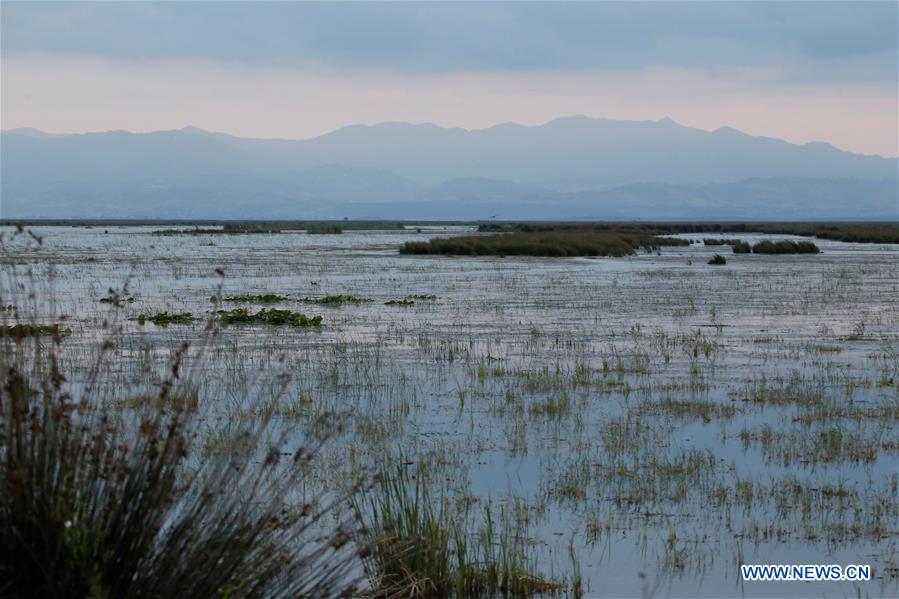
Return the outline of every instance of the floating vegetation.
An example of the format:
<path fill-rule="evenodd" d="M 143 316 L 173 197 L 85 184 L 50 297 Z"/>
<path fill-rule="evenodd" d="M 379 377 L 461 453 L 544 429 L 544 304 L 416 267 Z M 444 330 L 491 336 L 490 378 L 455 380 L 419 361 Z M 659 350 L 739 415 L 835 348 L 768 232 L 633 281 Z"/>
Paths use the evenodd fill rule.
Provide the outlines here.
<path fill-rule="evenodd" d="M 433 301 L 437 299 L 437 295 L 430 295 L 423 294 L 419 295 L 409 295 L 401 299 L 395 299 L 384 302 L 385 305 L 413 306 L 418 301 Z"/>
<path fill-rule="evenodd" d="M 390 306 L 396 305 L 405 306 L 411 306 L 415 304 L 415 300 L 408 298 L 399 299 L 389 300 L 383 304 Z"/>
<path fill-rule="evenodd" d="M 0 325 L 0 336 L 19 338 L 47 336 L 66 336 L 72 334 L 71 329 L 63 329 L 57 324 L 41 324 L 19 323 L 14 325 Z"/>
<path fill-rule="evenodd" d="M 140 325 L 144 325 L 147 321 L 157 326 L 165 326 L 171 324 L 189 324 L 197 320 L 190 312 L 182 313 L 169 313 L 165 311 L 151 315 L 139 314 L 135 319 Z"/>
<path fill-rule="evenodd" d="M 274 303 L 278 302 L 289 301 L 288 297 L 282 295 L 271 293 L 264 294 L 256 294 L 234 295 L 221 298 L 225 301 L 232 302 Z M 215 303 L 219 299 L 213 295 L 210 299 Z"/>
<path fill-rule="evenodd" d="M 136 301 L 134 297 L 128 297 L 124 298 L 112 295 L 100 299 L 98 303 L 119 305 L 123 303 L 133 303 Z"/>
<path fill-rule="evenodd" d="M 552 257 L 599 256 L 621 257 L 635 254 L 639 248 L 652 249 L 664 246 L 679 246 L 690 245 L 688 240 L 655 236 L 646 234 L 611 231 L 576 230 L 531 231 L 435 239 L 425 242 L 408 242 L 399 249 L 402 254 L 484 255 L 522 255 Z"/>
<path fill-rule="evenodd" d="M 330 295 L 318 298 L 305 297 L 300 301 L 313 304 L 331 306 L 347 304 L 354 304 L 369 303 L 374 301 L 373 299 L 369 298 L 351 295 L 341 295 Z"/>
<path fill-rule="evenodd" d="M 228 311 L 218 311 L 222 324 L 265 324 L 278 326 L 285 325 L 300 327 L 319 326 L 322 321 L 321 315 L 310 317 L 304 314 L 284 309 L 263 309 L 255 313 L 250 313 L 246 308 L 238 308 Z"/>
<path fill-rule="evenodd" d="M 727 262 L 725 258 L 719 254 L 715 254 L 708 262 L 709 265 L 725 265 Z"/>
<path fill-rule="evenodd" d="M 807 241 L 801 241 L 797 242 L 788 240 L 773 241 L 765 240 L 752 245 L 752 252 L 758 254 L 816 254 L 821 253 L 819 249 L 814 243 Z"/>

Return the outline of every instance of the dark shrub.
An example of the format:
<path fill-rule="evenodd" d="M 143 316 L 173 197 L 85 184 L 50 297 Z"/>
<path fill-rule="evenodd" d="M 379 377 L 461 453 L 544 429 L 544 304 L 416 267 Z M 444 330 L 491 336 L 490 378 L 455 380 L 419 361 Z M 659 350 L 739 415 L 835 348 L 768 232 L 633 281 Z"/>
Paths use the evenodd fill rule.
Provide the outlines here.
<path fill-rule="evenodd" d="M 634 254 L 639 248 L 652 249 L 664 246 L 680 246 L 689 245 L 689 240 L 663 237 L 634 232 L 627 232 L 569 229 L 545 231 L 526 231 L 485 235 L 473 235 L 431 240 L 427 242 L 408 242 L 399 249 L 401 254 L 436 254 L 477 256 L 482 255 L 522 255 L 552 257 L 603 256 L 621 257 Z"/>
<path fill-rule="evenodd" d="M 730 244 L 734 254 L 747 254 L 751 252 L 751 247 L 748 242 L 740 240 L 733 240 Z"/>
<path fill-rule="evenodd" d="M 759 254 L 816 254 L 820 252 L 819 248 L 812 242 L 804 241 L 797 242 L 786 240 L 775 241 L 765 240 L 752 245 L 752 252 Z"/>
<path fill-rule="evenodd" d="M 708 264 L 713 265 L 726 265 L 726 259 L 722 256 L 716 253 L 708 262 Z"/>

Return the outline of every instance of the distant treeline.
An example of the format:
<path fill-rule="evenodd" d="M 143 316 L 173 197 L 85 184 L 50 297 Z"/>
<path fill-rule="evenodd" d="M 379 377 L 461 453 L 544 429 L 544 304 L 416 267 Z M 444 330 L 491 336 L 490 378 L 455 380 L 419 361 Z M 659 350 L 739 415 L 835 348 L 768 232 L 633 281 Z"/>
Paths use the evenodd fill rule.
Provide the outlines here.
<path fill-rule="evenodd" d="M 503 223 L 484 223 L 479 226 L 480 231 L 488 232 L 511 231 L 553 231 L 576 230 L 635 232 L 653 235 L 696 233 L 760 233 L 805 236 L 848 242 L 865 243 L 899 243 L 899 222 L 863 222 L 773 223 L 709 222 L 694 223 L 688 222 L 661 222 L 657 223 L 647 222 L 505 222 Z"/>
<path fill-rule="evenodd" d="M 224 230 L 234 232 L 250 232 L 256 230 L 295 231 L 302 230 L 315 234 L 339 234 L 346 230 L 399 230 L 404 228 L 405 223 L 396 221 L 228 221 L 223 224 Z"/>
<path fill-rule="evenodd" d="M 848 242 L 867 243 L 899 243 L 899 222 L 610 222 L 598 222 L 478 221 L 324 220 L 191 220 L 169 219 L 2 219 L 0 226 L 32 225 L 93 227 L 98 226 L 179 226 L 199 228 L 220 227 L 227 232 L 269 232 L 298 230 L 333 233 L 352 230 L 399 230 L 405 227 L 475 225 L 483 232 L 586 230 L 591 231 L 610 231 L 636 233 L 648 235 L 666 235 L 684 233 L 761 233 L 804 236 Z"/>

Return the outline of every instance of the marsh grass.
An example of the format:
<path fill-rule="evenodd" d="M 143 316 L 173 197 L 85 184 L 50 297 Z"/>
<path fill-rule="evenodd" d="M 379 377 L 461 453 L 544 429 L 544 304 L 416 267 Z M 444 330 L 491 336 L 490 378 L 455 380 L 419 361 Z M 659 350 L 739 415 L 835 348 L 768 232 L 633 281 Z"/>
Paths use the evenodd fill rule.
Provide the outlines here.
<path fill-rule="evenodd" d="M 27 337 L 39 337 L 48 336 L 56 338 L 67 336 L 72 334 L 71 328 L 63 328 L 58 324 L 17 323 L 13 325 L 0 325 L 0 337 L 11 337 L 20 340 Z"/>
<path fill-rule="evenodd" d="M 257 312 L 253 313 L 244 308 L 218 311 L 221 323 L 225 325 L 240 324 L 265 324 L 277 326 L 310 327 L 320 326 L 322 319 L 321 315 L 311 316 L 285 309 L 262 309 Z"/>
<path fill-rule="evenodd" d="M 100 298 L 99 303 L 108 304 L 114 304 L 133 303 L 136 301 L 134 297 L 123 297 L 123 298 L 112 296 Z"/>
<path fill-rule="evenodd" d="M 391 306 L 410 306 L 415 305 L 415 300 L 408 298 L 404 298 L 402 299 L 395 299 L 384 302 L 384 305 Z"/>
<path fill-rule="evenodd" d="M 727 245 L 731 247 L 734 254 L 750 253 L 751 249 L 750 245 L 745 241 L 737 239 L 719 239 L 707 238 L 702 240 L 705 246 L 720 246 Z"/>
<path fill-rule="evenodd" d="M 285 296 L 273 293 L 266 293 L 264 294 L 249 294 L 227 296 L 221 299 L 228 302 L 265 303 L 274 303 L 287 301 L 290 299 Z M 218 301 L 218 297 L 212 296 L 213 301 Z"/>
<path fill-rule="evenodd" d="M 329 433 L 295 439 L 269 429 L 266 419 L 240 419 L 235 426 L 240 443 L 224 442 L 215 455 L 196 453 L 196 440 L 207 427 L 182 365 L 190 350 L 186 343 L 176 351 L 156 394 L 124 401 L 122 406 L 108 400 L 109 381 L 102 365 L 115 343 L 109 339 L 99 342 L 98 363 L 87 378 L 70 387 L 59 359 L 59 336 L 49 345 L 6 337 L 0 340 L 0 520 L 0 595 L 18 597 L 82 598 L 87 597 L 319 597 L 351 594 L 359 582 L 357 524 L 346 494 L 297 494 Z M 340 423 L 329 420 L 317 429 L 334 432 Z"/>
<path fill-rule="evenodd" d="M 322 223 L 318 223 L 316 224 L 311 224 L 306 227 L 307 234 L 342 234 L 343 232 L 342 225 Z"/>
<path fill-rule="evenodd" d="M 483 223 L 479 225 L 479 231 L 541 231 L 565 229 L 570 230 L 593 230 L 597 231 L 620 230 L 655 235 L 665 235 L 695 233 L 714 233 L 725 234 L 758 232 L 767 234 L 804 236 L 856 243 L 899 243 L 899 223 L 891 222 L 832 222 L 812 223 L 790 222 L 761 222 L 751 223 L 729 222 L 699 222 L 695 223 L 673 222 L 636 222 L 608 223 L 594 222 L 572 223 L 545 222 Z"/>
<path fill-rule="evenodd" d="M 468 512 L 455 513 L 445 501 L 433 501 L 423 475 L 409 475 L 407 465 L 399 465 L 382 473 L 380 485 L 368 504 L 358 506 L 368 524 L 372 550 L 365 562 L 374 594 L 379 597 L 399 598 L 474 597 L 525 597 L 562 591 L 565 585 L 546 580 L 533 574 L 533 562 L 528 558 L 522 532 L 513 528 L 514 524 L 510 519 L 499 530 L 489 507 L 484 510 L 482 531 L 474 535 L 467 530 Z"/>
<path fill-rule="evenodd" d="M 165 311 L 154 314 L 139 314 L 135 319 L 140 325 L 144 325 L 147 321 L 157 326 L 166 326 L 172 324 L 190 324 L 197 320 L 190 312 L 180 313 L 169 313 Z"/>
<path fill-rule="evenodd" d="M 432 239 L 426 242 L 408 242 L 399 249 L 401 254 L 489 255 L 522 255 L 552 257 L 599 256 L 621 257 L 635 254 L 639 248 L 649 249 L 672 245 L 676 246 L 689 244 L 688 240 L 660 237 L 645 234 L 602 231 L 559 230 L 540 232 L 520 232 Z"/>
<path fill-rule="evenodd" d="M 422 294 L 417 295 L 408 295 L 401 299 L 392 299 L 384 302 L 384 305 L 391 306 L 412 306 L 416 304 L 416 302 L 423 301 L 433 301 L 437 299 L 437 295 Z"/>
<path fill-rule="evenodd" d="M 797 242 L 788 240 L 770 241 L 772 240 L 764 240 L 752 245 L 752 253 L 759 254 L 816 254 L 820 253 L 819 248 L 814 243 L 807 241 L 801 241 Z"/>
<path fill-rule="evenodd" d="M 327 306 L 337 306 L 347 304 L 360 304 L 373 302 L 374 300 L 370 298 L 352 295 L 338 294 L 340 295 L 330 295 L 318 298 L 306 297 L 301 300 L 301 302 Z"/>

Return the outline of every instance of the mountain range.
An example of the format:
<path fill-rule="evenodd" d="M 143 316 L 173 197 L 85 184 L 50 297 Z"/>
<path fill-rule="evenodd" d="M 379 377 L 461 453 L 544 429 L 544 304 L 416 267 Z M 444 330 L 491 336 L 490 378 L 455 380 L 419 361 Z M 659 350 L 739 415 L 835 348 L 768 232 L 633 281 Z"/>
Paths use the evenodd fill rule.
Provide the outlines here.
<path fill-rule="evenodd" d="M 34 129 L 17 129 L 0 132 L 0 216 L 7 218 L 299 218 L 522 219 L 528 218 L 617 219 L 899 219 L 898 159 L 853 154 L 824 143 L 797 145 L 776 139 L 752 136 L 727 127 L 711 131 L 686 127 L 666 118 L 659 121 L 619 121 L 578 116 L 557 119 L 540 126 L 503 124 L 480 130 L 442 128 L 432 124 L 384 123 L 371 126 L 354 125 L 308 140 L 251 139 L 193 128 L 145 133 L 118 131 L 78 134 L 47 134 Z"/>

